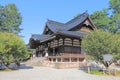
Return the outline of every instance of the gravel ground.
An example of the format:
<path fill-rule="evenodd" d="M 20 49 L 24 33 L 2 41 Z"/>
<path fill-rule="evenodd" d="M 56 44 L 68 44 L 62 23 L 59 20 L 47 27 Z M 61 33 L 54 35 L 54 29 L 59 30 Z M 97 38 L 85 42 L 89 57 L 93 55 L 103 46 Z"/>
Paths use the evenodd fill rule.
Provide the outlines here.
<path fill-rule="evenodd" d="M 45 67 L 34 67 L 23 65 L 20 67 L 20 70 L 13 71 L 7 72 L 0 72 L 0 80 L 120 80 L 120 77 L 110 76 L 100 76 L 88 74 L 82 71 L 83 70 L 75 69 L 57 69 Z"/>

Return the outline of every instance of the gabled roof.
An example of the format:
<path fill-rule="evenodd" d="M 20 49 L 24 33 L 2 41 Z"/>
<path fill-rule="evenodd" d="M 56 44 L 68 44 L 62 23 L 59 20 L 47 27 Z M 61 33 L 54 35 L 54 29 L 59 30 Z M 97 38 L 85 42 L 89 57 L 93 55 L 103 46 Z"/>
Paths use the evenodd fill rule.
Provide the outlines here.
<path fill-rule="evenodd" d="M 71 29 L 82 23 L 86 20 L 89 15 L 87 12 L 84 12 L 84 13 L 76 17 L 65 24 L 67 26 L 62 30 L 66 30 L 66 31 Z"/>
<path fill-rule="evenodd" d="M 46 26 L 53 32 L 55 32 L 62 29 L 64 26 L 65 28 L 65 24 L 63 23 L 57 22 L 52 20 L 48 20 L 46 23 Z M 45 31 L 45 30 L 44 29 L 44 31 Z"/>
<path fill-rule="evenodd" d="M 36 34 L 32 34 L 31 38 L 36 41 L 39 40 L 43 40 L 48 38 L 52 35 L 42 35 Z"/>
<path fill-rule="evenodd" d="M 66 23 L 62 23 L 51 20 L 49 20 L 46 22 L 46 26 L 53 32 L 55 33 L 55 32 L 64 30 L 67 31 L 77 26 L 78 25 L 82 24 L 86 19 L 89 19 L 91 23 L 93 24 L 91 25 L 95 27 L 90 18 L 89 18 L 89 14 L 86 12 L 84 12 L 84 13 L 79 16 L 78 16 L 71 20 Z M 44 30 L 43 34 L 45 32 L 45 28 Z"/>

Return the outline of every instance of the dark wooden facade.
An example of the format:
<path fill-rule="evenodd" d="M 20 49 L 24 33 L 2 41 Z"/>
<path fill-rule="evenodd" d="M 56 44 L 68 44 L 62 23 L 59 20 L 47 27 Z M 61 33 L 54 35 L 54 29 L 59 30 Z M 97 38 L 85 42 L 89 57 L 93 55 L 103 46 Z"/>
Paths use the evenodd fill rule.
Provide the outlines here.
<path fill-rule="evenodd" d="M 94 24 L 92 22 L 87 12 L 86 12 L 81 15 L 73 19 L 66 23 L 62 23 L 50 20 L 47 21 L 42 35 L 36 34 L 34 34 L 31 36 L 29 44 L 30 44 L 30 47 L 36 49 L 36 53 L 40 55 L 45 56 L 46 53 L 48 53 L 48 56 L 74 56 L 72 55 L 79 57 L 77 56 L 82 56 L 80 55 L 85 53 L 84 52 L 81 47 L 82 39 L 83 37 L 91 31 L 95 29 L 96 28 Z"/>

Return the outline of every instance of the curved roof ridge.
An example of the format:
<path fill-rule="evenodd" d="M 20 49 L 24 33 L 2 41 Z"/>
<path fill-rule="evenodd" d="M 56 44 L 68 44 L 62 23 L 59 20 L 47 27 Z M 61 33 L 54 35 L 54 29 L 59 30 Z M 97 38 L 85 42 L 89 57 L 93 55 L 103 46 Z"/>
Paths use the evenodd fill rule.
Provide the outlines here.
<path fill-rule="evenodd" d="M 89 15 L 86 10 L 85 12 L 78 16 L 74 18 L 66 23 L 63 23 L 52 20 L 48 19 L 46 23 L 46 24 L 49 28 L 51 31 L 55 33 L 57 31 L 62 30 L 66 30 L 67 31 L 82 23 L 89 17 Z"/>
<path fill-rule="evenodd" d="M 47 23 L 52 24 L 58 25 L 61 26 L 66 25 L 63 23 L 52 20 L 48 19 Z"/>
<path fill-rule="evenodd" d="M 79 15 L 76 17 L 72 19 L 66 23 L 65 22 L 66 25 L 70 24 L 79 18 L 86 17 L 84 16 L 89 16 L 89 15 L 86 10 L 85 12 L 80 15 Z"/>
<path fill-rule="evenodd" d="M 40 40 L 45 39 L 51 36 L 52 35 L 44 35 L 36 34 L 32 34 L 31 38 L 35 40 Z"/>
<path fill-rule="evenodd" d="M 54 32 L 55 32 L 62 29 L 64 26 L 65 28 L 65 24 L 64 23 L 56 22 L 58 21 L 48 20 L 46 23 L 50 30 Z"/>
<path fill-rule="evenodd" d="M 65 29 L 63 30 L 67 30 L 66 31 L 71 29 L 80 24 L 88 18 L 89 14 L 86 12 L 84 12 L 84 13 L 77 17 L 76 17 L 68 22 L 69 23 L 64 24 L 67 26 L 63 28 Z"/>

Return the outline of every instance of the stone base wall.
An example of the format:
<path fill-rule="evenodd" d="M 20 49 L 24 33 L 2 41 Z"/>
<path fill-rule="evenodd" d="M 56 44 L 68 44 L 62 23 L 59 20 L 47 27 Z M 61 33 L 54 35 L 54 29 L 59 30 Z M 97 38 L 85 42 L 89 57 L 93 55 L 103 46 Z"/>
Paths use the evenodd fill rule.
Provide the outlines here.
<path fill-rule="evenodd" d="M 80 68 L 82 66 L 82 62 L 66 62 L 64 63 L 54 63 L 55 66 L 54 67 L 59 69 L 68 68 Z"/>
<path fill-rule="evenodd" d="M 62 62 L 63 60 L 59 62 L 57 59 L 57 61 L 55 60 L 56 61 L 51 60 L 50 62 L 49 58 L 44 59 L 42 63 L 43 65 L 43 66 L 47 67 L 58 68 L 78 68 L 86 66 L 88 66 L 88 62 L 83 58 L 79 58 L 78 56 L 78 58 L 76 57 L 74 58 L 77 58 L 77 61 L 74 61 L 74 62 L 71 60 L 67 62 L 66 60 L 66 62 Z M 54 59 L 61 58 L 57 56 L 58 57 L 54 57 L 56 58 Z M 62 59 L 67 57 L 61 57 Z M 71 57 L 68 58 L 73 59 Z M 53 58 L 52 56 L 51 59 Z M 80 59 L 81 59 L 81 60 L 80 61 Z"/>
<path fill-rule="evenodd" d="M 59 62 L 57 63 L 48 61 L 44 61 L 43 64 L 43 66 L 48 67 L 61 69 L 66 68 L 79 68 L 87 65 L 82 62 Z"/>

